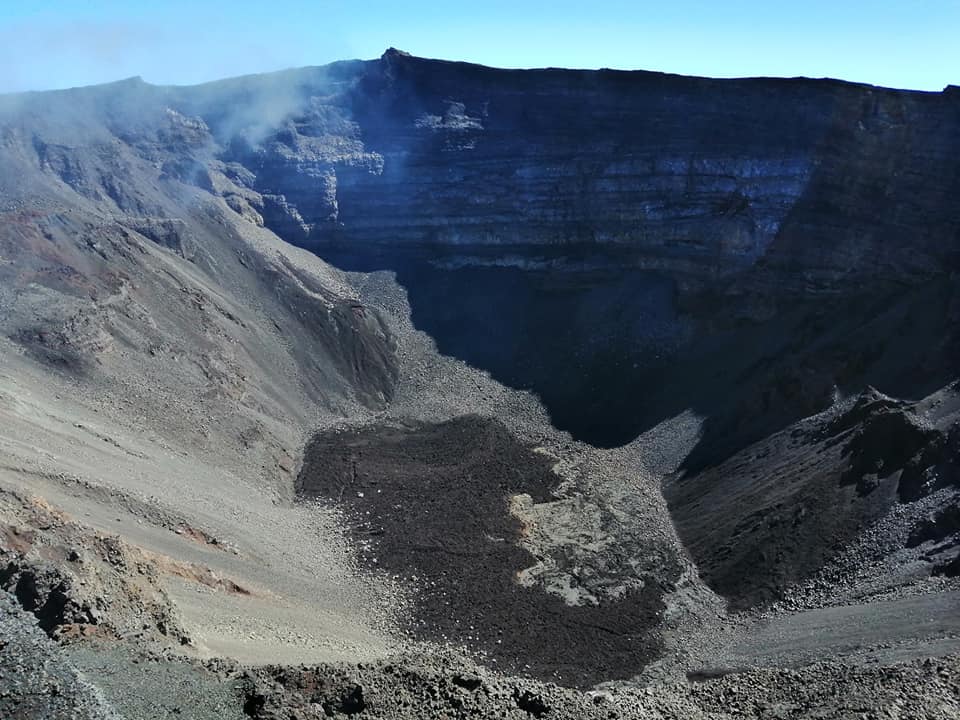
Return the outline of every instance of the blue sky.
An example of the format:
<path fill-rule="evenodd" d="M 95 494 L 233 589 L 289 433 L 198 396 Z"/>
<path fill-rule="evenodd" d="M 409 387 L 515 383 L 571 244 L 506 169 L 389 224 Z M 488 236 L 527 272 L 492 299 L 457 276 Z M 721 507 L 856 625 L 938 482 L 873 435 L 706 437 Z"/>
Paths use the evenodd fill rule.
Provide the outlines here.
<path fill-rule="evenodd" d="M 389 45 L 423 56 L 465 60 L 506 67 L 554 66 L 634 68 L 723 77 L 752 75 L 834 77 L 889 86 L 939 90 L 948 83 L 960 84 L 960 0 L 805 0 L 758 0 L 711 2 L 696 0 L 621 1 L 557 0 L 547 3 L 497 0 L 428 2 L 421 0 L 322 2 L 299 0 L 152 0 L 0 0 L 0 92 L 75 86 L 140 75 L 149 82 L 187 84 L 234 75 L 329 62 L 337 59 L 378 57 Z"/>

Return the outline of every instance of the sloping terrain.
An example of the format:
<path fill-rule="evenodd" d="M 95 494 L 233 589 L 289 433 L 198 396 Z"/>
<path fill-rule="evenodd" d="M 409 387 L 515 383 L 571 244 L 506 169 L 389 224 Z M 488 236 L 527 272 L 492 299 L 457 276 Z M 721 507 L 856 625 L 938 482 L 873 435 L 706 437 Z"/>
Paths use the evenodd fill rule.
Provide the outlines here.
<path fill-rule="evenodd" d="M 926 562 L 932 574 L 955 575 L 954 562 L 960 552 L 954 518 L 960 493 L 960 456 L 958 452 L 960 399 L 955 384 L 915 404 L 894 400 L 873 390 L 748 447 L 730 459 L 691 478 L 677 476 L 667 481 L 664 489 L 679 532 L 706 581 L 735 604 L 747 607 L 779 598 L 785 589 L 816 573 L 835 553 L 897 506 L 902 512 L 902 544 L 915 552 L 914 562 Z M 932 516 L 928 498 L 939 496 Z M 877 547 L 872 549 L 881 557 L 889 548 Z"/>
<path fill-rule="evenodd" d="M 14 717 L 740 717 L 847 717 L 896 709 L 904 716 L 960 714 L 958 334 L 960 319 L 960 95 L 889 90 L 829 81 L 755 79 L 720 81 L 646 73 L 502 70 L 415 58 L 391 49 L 381 58 L 181 88 L 154 87 L 137 79 L 66 91 L 0 97 L 0 715 Z"/>

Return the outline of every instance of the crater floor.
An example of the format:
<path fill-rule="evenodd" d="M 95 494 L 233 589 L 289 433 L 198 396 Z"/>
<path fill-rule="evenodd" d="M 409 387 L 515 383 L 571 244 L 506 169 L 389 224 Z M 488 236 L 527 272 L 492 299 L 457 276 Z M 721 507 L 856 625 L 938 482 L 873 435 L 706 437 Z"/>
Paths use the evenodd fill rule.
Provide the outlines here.
<path fill-rule="evenodd" d="M 299 495 L 344 507 L 365 568 L 397 575 L 414 590 L 414 610 L 405 625 L 417 638 L 468 647 L 502 670 L 584 689 L 603 681 L 631 678 L 662 653 L 662 643 L 656 631 L 664 609 L 661 586 L 650 584 L 615 601 L 604 601 L 596 605 L 569 605 L 559 596 L 518 584 L 517 575 L 537 560 L 519 544 L 525 527 L 510 511 L 511 496 L 528 495 L 536 502 L 548 502 L 560 479 L 551 469 L 554 460 L 521 444 L 497 420 L 466 416 L 440 424 L 405 426 L 377 425 L 320 432 L 309 442 L 297 484 Z"/>

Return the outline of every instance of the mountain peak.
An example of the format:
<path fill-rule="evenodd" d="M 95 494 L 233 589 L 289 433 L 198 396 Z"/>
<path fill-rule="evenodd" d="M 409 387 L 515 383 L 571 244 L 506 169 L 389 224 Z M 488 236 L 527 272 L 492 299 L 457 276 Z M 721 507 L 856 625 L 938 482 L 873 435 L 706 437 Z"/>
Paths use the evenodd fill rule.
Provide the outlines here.
<path fill-rule="evenodd" d="M 400 57 L 412 57 L 411 53 L 404 51 L 398 49 L 394 47 L 388 47 L 384 52 L 381 57 L 383 60 L 390 59 Z"/>

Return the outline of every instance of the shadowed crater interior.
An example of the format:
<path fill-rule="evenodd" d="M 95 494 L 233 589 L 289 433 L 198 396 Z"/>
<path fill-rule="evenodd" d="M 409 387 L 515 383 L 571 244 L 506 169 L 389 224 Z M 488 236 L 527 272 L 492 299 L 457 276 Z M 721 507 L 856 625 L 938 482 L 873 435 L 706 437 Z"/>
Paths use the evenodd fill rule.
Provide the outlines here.
<path fill-rule="evenodd" d="M 308 445 L 298 483 L 299 496 L 338 502 L 353 518 L 352 530 L 361 540 L 363 564 L 411 579 L 419 592 L 409 629 L 422 638 L 461 644 L 487 655 L 497 667 L 573 686 L 589 686 L 605 680 L 631 677 L 662 652 L 660 642 L 653 632 L 663 607 L 661 590 L 652 584 L 613 603 L 575 607 L 539 589 L 522 587 L 514 580 L 517 572 L 535 563 L 534 557 L 518 545 L 522 524 L 508 512 L 510 495 L 527 492 L 537 502 L 547 501 L 559 478 L 552 472 L 550 459 L 522 445 L 497 421 L 468 415 L 440 424 L 404 427 L 380 425 L 318 433 Z"/>
<path fill-rule="evenodd" d="M 429 246 L 404 248 L 337 243 L 311 248 L 326 261 L 348 271 L 393 270 L 408 293 L 414 325 L 432 337 L 441 352 L 483 369 L 505 385 L 535 392 L 549 411 L 553 426 L 597 447 L 615 447 L 629 442 L 661 418 L 650 415 L 636 400 L 649 392 L 651 370 L 668 365 L 690 329 L 676 306 L 676 283 L 665 274 L 635 267 L 637 252 L 583 246 L 558 250 L 525 247 L 503 248 Z"/>

